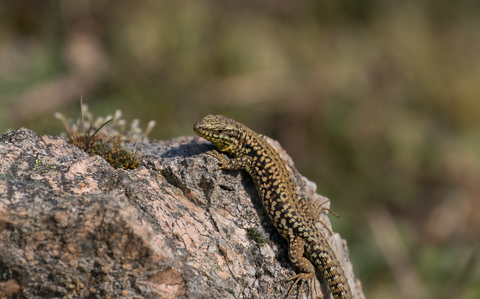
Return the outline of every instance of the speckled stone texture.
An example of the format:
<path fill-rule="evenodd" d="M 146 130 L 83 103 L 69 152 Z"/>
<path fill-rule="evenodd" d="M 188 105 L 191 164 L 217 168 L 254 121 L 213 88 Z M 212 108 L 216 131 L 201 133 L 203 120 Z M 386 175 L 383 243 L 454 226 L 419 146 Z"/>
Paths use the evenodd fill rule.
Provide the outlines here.
<path fill-rule="evenodd" d="M 287 258 L 287 243 L 275 230 L 264 213 L 253 183 L 248 174 L 242 171 L 216 171 L 217 161 L 204 153 L 214 147 L 198 137 L 182 137 L 167 141 L 127 144 L 128 148 L 136 151 L 141 160 L 140 167 L 134 170 L 115 170 L 99 156 L 90 157 L 81 150 L 69 144 L 62 137 L 38 136 L 31 130 L 21 128 L 0 136 L 0 298 L 285 298 L 291 283 L 285 281 L 296 272 Z M 341 261 L 353 289 L 355 298 L 364 298 L 359 280 L 354 278 L 346 244 L 335 232 L 332 237 L 322 225 L 318 224 Z M 315 193 L 316 186 L 297 173 L 291 160 L 276 142 L 271 142 L 286 162 L 300 196 L 313 201 L 322 200 L 322 196 Z M 252 228 L 267 239 L 266 243 L 258 244 L 246 231 Z M 330 294 L 324 280 L 321 285 L 316 281 L 317 293 L 329 298 Z M 322 221 L 330 225 L 327 216 L 322 214 Z M 316 277 L 322 279 L 318 272 Z"/>

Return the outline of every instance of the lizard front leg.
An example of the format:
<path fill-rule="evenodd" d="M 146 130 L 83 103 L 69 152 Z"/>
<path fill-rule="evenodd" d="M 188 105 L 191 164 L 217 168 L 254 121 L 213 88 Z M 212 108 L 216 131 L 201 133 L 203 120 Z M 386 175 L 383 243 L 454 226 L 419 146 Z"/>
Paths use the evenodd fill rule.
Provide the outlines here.
<path fill-rule="evenodd" d="M 250 158 L 247 156 L 245 156 L 237 158 L 227 159 L 224 154 L 216 150 L 212 150 L 205 153 L 217 159 L 220 165 L 216 170 L 224 169 L 229 170 L 233 170 L 244 169 L 249 170 L 252 163 Z"/>

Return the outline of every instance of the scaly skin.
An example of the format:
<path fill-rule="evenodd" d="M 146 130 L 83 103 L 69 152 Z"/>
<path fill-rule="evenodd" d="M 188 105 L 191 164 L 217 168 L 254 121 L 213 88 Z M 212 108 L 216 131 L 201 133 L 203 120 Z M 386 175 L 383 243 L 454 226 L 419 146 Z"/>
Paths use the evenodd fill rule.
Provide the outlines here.
<path fill-rule="evenodd" d="M 194 125 L 195 133 L 213 143 L 219 151 L 230 154 L 234 158 L 229 160 L 219 152 L 214 150 L 207 153 L 218 159 L 220 165 L 219 169 L 245 169 L 252 177 L 262 201 L 266 213 L 283 238 L 287 239 L 289 246 L 288 251 L 290 260 L 300 273 L 290 278 L 289 280 L 296 279 L 288 294 L 290 294 L 297 283 L 301 281 L 297 299 L 300 295 L 305 281 L 311 286 L 311 282 L 315 274 L 314 264 L 321 272 L 335 298 L 349 299 L 353 298 L 351 290 L 338 260 L 325 238 L 315 225 L 315 221 L 307 210 L 307 206 L 297 196 L 290 176 L 283 161 L 278 154 L 267 142 L 263 136 L 230 118 L 220 115 L 208 115 Z M 308 258 L 304 257 L 304 253 Z"/>

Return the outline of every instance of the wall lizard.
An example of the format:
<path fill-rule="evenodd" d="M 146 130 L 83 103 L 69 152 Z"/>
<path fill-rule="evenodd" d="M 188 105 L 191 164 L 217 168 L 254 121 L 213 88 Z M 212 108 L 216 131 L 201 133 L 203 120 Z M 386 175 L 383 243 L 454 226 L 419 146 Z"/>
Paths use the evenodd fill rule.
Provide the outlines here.
<path fill-rule="evenodd" d="M 289 291 L 287 297 L 291 292 L 300 281 L 300 289 L 297 296 L 299 298 L 306 280 L 312 293 L 311 282 L 315 274 L 314 264 L 319 269 L 326 280 L 331 292 L 335 298 L 351 299 L 353 296 L 342 268 L 332 249 L 321 232 L 317 229 L 306 204 L 299 199 L 294 188 L 291 178 L 284 163 L 276 151 L 270 146 L 262 135 L 255 132 L 237 121 L 221 115 L 208 115 L 202 120 L 194 124 L 195 133 L 213 143 L 219 151 L 215 150 L 206 153 L 218 159 L 220 167 L 216 169 L 224 169 L 230 170 L 239 169 L 244 169 L 252 176 L 266 212 L 272 222 L 283 238 L 287 240 L 289 245 L 288 252 L 291 261 L 299 273 L 288 280 L 296 280 Z M 229 153 L 234 158 L 228 160 L 221 152 Z M 304 253 L 308 258 L 304 257 Z"/>

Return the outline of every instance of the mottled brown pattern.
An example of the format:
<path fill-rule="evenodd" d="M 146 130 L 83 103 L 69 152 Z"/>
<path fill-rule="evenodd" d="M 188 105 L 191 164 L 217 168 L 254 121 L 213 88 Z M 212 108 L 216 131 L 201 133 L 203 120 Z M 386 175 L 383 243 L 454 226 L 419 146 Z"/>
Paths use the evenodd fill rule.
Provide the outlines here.
<path fill-rule="evenodd" d="M 253 131 L 242 124 L 222 115 L 208 115 L 194 125 L 194 130 L 197 134 L 213 143 L 219 151 L 232 155 L 233 159 L 228 159 L 219 152 L 214 150 L 207 153 L 218 159 L 220 164 L 219 169 L 245 169 L 253 178 L 267 214 L 276 228 L 289 244 L 289 258 L 300 273 L 292 277 L 295 281 L 289 293 L 290 294 L 296 284 L 300 281 L 300 290 L 297 299 L 301 294 L 305 280 L 310 283 L 315 274 L 315 269 L 311 262 L 318 267 L 325 278 L 330 289 L 335 298 L 353 298 L 349 285 L 340 264 L 331 248 L 322 234 L 315 226 L 315 221 L 306 210 L 305 205 L 298 197 L 286 167 L 276 151 L 267 142 L 263 136 Z M 305 254 L 310 259 L 305 258 Z"/>

